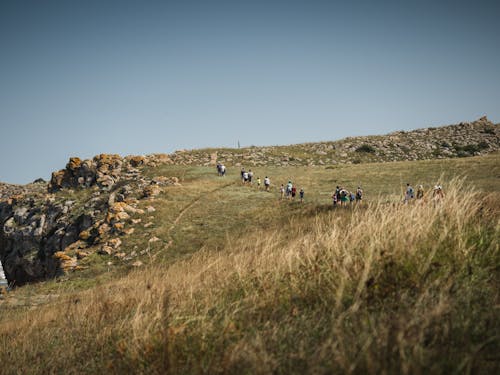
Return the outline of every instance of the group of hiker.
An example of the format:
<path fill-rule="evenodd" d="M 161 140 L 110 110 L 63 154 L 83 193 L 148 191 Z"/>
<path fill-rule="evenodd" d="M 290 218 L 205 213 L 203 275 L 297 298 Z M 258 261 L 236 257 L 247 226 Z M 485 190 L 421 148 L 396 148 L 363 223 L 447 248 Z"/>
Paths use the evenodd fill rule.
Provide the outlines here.
<path fill-rule="evenodd" d="M 334 207 L 338 206 L 347 206 L 348 203 L 353 204 L 354 202 L 359 203 L 362 201 L 363 191 L 360 186 L 358 186 L 355 193 L 349 191 L 345 188 L 340 186 L 335 186 L 337 187 L 332 195 L 333 205 Z"/>
<path fill-rule="evenodd" d="M 416 198 L 417 201 L 423 201 L 426 194 L 424 190 L 423 185 L 419 184 L 415 195 L 414 189 L 410 183 L 407 183 L 403 201 L 406 205 L 410 203 Z M 434 202 L 440 202 L 444 197 L 444 192 L 442 187 L 439 183 L 433 187 L 432 191 L 432 195 L 431 197 Z"/>
<path fill-rule="evenodd" d="M 243 169 L 242 167 L 240 174 L 241 174 L 241 178 L 242 184 L 247 184 L 252 185 L 254 181 L 253 178 L 253 173 L 251 169 L 250 168 L 247 172 L 244 167 Z M 264 181 L 264 186 L 266 191 L 269 191 L 271 183 L 269 176 L 265 176 Z M 258 189 L 259 187 L 260 190 L 262 181 L 260 177 L 257 177 L 256 182 Z"/>
<path fill-rule="evenodd" d="M 280 199 L 282 199 L 295 200 L 296 194 L 297 196 L 297 189 L 295 185 L 293 184 L 291 180 L 290 179 L 286 185 L 282 184 L 281 183 L 280 192 Z M 302 187 L 299 191 L 300 202 L 304 202 L 304 190 Z"/>
<path fill-rule="evenodd" d="M 350 191 L 341 186 L 337 186 L 332 195 L 333 207 L 344 206 L 361 203 L 363 199 L 363 191 L 359 185 L 355 191 Z M 415 199 L 418 201 L 423 201 L 426 194 L 423 185 L 419 184 L 416 193 L 410 183 L 407 182 L 403 200 L 404 204 L 409 204 Z M 295 200 L 297 193 L 297 188 L 290 179 L 287 184 L 281 184 L 280 189 L 280 199 Z M 254 178 L 254 174 L 251 169 L 247 170 L 243 167 L 241 170 L 241 180 L 243 185 L 252 185 L 255 183 L 260 190 L 262 181 L 260 177 Z M 444 192 L 441 185 L 437 183 L 432 190 L 432 201 L 437 202 L 444 198 Z M 217 163 L 217 174 L 222 177 L 225 176 L 227 170 L 224 164 Z M 271 182 L 269 177 L 266 175 L 263 181 L 265 190 L 270 191 Z M 300 202 L 304 202 L 304 189 L 300 188 L 298 192 Z"/>
<path fill-rule="evenodd" d="M 293 185 L 292 181 L 288 181 L 287 185 L 281 184 L 280 191 L 280 195 L 281 199 L 285 199 L 294 200 L 297 194 L 297 187 Z M 247 185 L 252 185 L 255 181 L 257 186 L 260 190 L 262 181 L 260 177 L 258 177 L 254 181 L 254 175 L 251 169 L 247 170 L 244 168 L 242 168 L 240 173 L 242 184 Z M 266 175 L 263 181 L 265 190 L 268 191 L 270 190 L 271 182 L 270 178 Z M 304 202 L 304 190 L 302 187 L 299 191 L 300 202 Z"/>

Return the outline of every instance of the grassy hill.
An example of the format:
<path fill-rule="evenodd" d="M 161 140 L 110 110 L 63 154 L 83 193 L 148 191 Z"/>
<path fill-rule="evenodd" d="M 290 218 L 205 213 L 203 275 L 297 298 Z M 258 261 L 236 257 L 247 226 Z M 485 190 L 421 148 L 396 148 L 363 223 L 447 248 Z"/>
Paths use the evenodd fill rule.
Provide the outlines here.
<path fill-rule="evenodd" d="M 114 255 L 104 255 L 94 252 L 80 261 L 79 269 L 57 279 L 17 288 L 0 301 L 0 361 L 3 373 L 206 373 L 455 373 L 493 373 L 500 369 L 500 333 L 499 316 L 500 254 L 499 249 L 500 155 L 494 154 L 472 158 L 316 167 L 255 167 L 255 176 L 270 176 L 273 186 L 270 192 L 240 183 L 238 168 L 231 168 L 225 178 L 218 177 L 212 167 L 165 165 L 144 168 L 146 178 L 179 177 L 180 185 L 169 186 L 155 198 L 139 201 L 138 208 L 145 210 L 129 219 L 141 219 L 132 234 L 120 236 L 122 244 Z M 445 186 L 446 200 L 434 205 L 428 195 L 425 204 L 402 205 L 402 190 L 407 181 L 415 185 L 423 184 L 427 191 L 438 182 Z M 360 206 L 332 209 L 330 196 L 336 184 L 352 189 L 361 184 L 366 199 Z M 305 189 L 305 202 L 280 200 L 277 186 L 290 180 Z M 64 192 L 66 199 L 78 199 L 79 190 Z"/>
<path fill-rule="evenodd" d="M 382 162 L 440 159 L 475 156 L 495 152 L 500 149 L 500 126 L 489 121 L 485 116 L 475 121 L 446 126 L 422 128 L 410 131 L 399 131 L 384 135 L 349 137 L 334 141 L 307 143 L 282 146 L 270 146 L 260 147 L 252 146 L 239 149 L 217 148 L 193 150 L 180 150 L 170 156 L 176 164 L 191 165 L 208 165 L 216 159 L 230 166 L 238 166 L 243 165 L 249 167 L 278 166 L 284 167 L 291 166 L 320 166 Z M 332 134 L 333 139 L 341 138 L 342 134 Z"/>

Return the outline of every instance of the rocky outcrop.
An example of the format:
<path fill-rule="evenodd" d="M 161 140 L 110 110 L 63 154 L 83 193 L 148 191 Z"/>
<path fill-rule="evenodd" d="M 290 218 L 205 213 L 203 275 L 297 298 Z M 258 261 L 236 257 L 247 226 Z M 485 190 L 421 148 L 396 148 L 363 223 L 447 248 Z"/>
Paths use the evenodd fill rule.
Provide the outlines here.
<path fill-rule="evenodd" d="M 498 151 L 500 147 L 500 132 L 498 124 L 494 124 L 484 116 L 476 121 L 434 128 L 434 127 L 419 129 L 412 131 L 400 131 L 381 136 L 350 137 L 336 141 L 328 142 L 309 143 L 286 146 L 272 146 L 231 149 L 180 150 L 171 155 L 171 159 L 177 164 L 186 165 L 200 165 L 209 166 L 214 163 L 214 158 L 228 166 L 321 166 L 332 165 L 340 163 L 344 164 L 374 162 L 435 159 L 473 156 Z"/>
<path fill-rule="evenodd" d="M 139 172 L 136 168 L 147 165 L 152 166 L 162 163 L 165 164 L 171 162 L 167 154 L 158 154 L 147 156 L 129 156 L 124 158 L 115 154 L 100 154 L 92 159 L 82 160 L 77 157 L 72 157 L 67 164 L 66 168 L 53 173 L 48 188 L 50 192 L 55 192 L 65 188 L 90 187 L 96 185 L 100 188 L 109 190 L 121 179 L 128 179 L 137 177 Z"/>
<path fill-rule="evenodd" d="M 32 184 L 23 186 L 2 184 L 0 188 L 0 259 L 7 279 L 11 284 L 19 285 L 56 276 L 68 271 L 78 269 L 79 261 L 98 249 L 111 250 L 105 253 L 114 254 L 121 242 L 118 237 L 131 234 L 134 230 L 133 225 L 142 221 L 136 217 L 145 213 L 137 207 L 140 199 L 149 199 L 161 193 L 166 186 L 179 184 L 177 179 L 163 177 L 147 178 L 140 172 L 143 166 L 155 166 L 162 163 L 171 163 L 167 155 L 160 155 L 124 157 L 102 154 L 90 160 L 84 160 L 74 157 L 69 160 L 65 169 L 54 173 L 48 186 L 43 184 Z"/>

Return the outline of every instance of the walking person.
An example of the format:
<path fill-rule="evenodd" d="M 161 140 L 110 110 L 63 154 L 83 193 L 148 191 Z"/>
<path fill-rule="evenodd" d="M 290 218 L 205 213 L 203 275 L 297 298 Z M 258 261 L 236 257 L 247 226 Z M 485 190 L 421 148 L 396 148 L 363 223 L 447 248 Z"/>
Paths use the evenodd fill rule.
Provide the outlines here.
<path fill-rule="evenodd" d="M 269 191 L 270 185 L 270 178 L 267 176 L 265 176 L 264 183 L 266 192 L 267 191 Z"/>
<path fill-rule="evenodd" d="M 424 195 L 424 192 L 423 185 L 419 185 L 417 189 L 416 199 L 418 200 L 423 199 Z"/>
<path fill-rule="evenodd" d="M 291 196 L 292 200 L 294 200 L 296 195 L 296 190 L 297 190 L 295 186 L 292 186 L 291 192 Z"/>
<path fill-rule="evenodd" d="M 356 197 L 354 193 L 352 192 L 350 192 L 349 195 L 350 205 L 352 206 L 353 203 L 356 199 Z"/>
<path fill-rule="evenodd" d="M 304 190 L 302 187 L 299 192 L 300 200 L 301 203 L 303 203 L 304 197 Z"/>
<path fill-rule="evenodd" d="M 435 186 L 433 190 L 433 194 L 432 198 L 435 204 L 437 204 L 441 202 L 444 198 L 445 195 L 441 185 L 440 186 L 439 184 Z"/>
<path fill-rule="evenodd" d="M 332 194 L 333 206 L 335 207 L 337 206 L 338 200 L 338 192 L 336 191 Z"/>
<path fill-rule="evenodd" d="M 346 206 L 348 201 L 349 201 L 349 192 L 345 189 L 342 186 L 339 191 L 340 199 L 341 206 Z"/>
<path fill-rule="evenodd" d="M 284 199 L 285 189 L 284 185 L 282 184 L 281 183 L 280 192 L 280 199 L 282 200 Z M 266 189 L 267 191 L 267 188 Z"/>
<path fill-rule="evenodd" d="M 361 203 L 363 194 L 363 191 L 359 185 L 356 191 L 356 201 L 357 203 Z"/>
<path fill-rule="evenodd" d="M 337 185 L 335 191 L 332 196 L 333 200 L 333 205 L 336 206 L 340 200 L 340 187 L 338 186 Z"/>
<path fill-rule="evenodd" d="M 286 195 L 287 199 L 290 199 L 291 194 L 293 185 L 291 181 L 289 181 L 286 187 Z"/>
<path fill-rule="evenodd" d="M 260 177 L 257 177 L 257 180 L 256 180 L 259 191 L 261 186 L 261 181 Z"/>
<path fill-rule="evenodd" d="M 249 170 L 248 173 L 248 181 L 251 185 L 252 183 L 253 174 L 252 170 Z"/>
<path fill-rule="evenodd" d="M 407 204 L 414 198 L 414 190 L 410 183 L 407 183 L 406 191 L 405 192 L 404 203 Z"/>

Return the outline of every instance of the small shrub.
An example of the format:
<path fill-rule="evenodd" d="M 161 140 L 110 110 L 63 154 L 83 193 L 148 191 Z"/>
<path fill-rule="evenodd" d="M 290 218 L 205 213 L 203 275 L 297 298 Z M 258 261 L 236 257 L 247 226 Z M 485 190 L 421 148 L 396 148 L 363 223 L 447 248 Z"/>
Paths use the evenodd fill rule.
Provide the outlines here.
<path fill-rule="evenodd" d="M 480 143 L 476 144 L 470 144 L 462 146 L 460 145 L 455 145 L 454 147 L 458 154 L 464 153 L 473 155 L 473 154 L 481 151 L 490 147 L 489 146 L 486 141 L 481 141 Z"/>
<path fill-rule="evenodd" d="M 477 145 L 480 150 L 488 149 L 489 148 L 489 144 L 485 141 L 482 141 L 477 144 L 479 145 Z"/>
<path fill-rule="evenodd" d="M 410 148 L 405 145 L 401 145 L 400 148 L 404 153 L 408 153 L 412 150 Z"/>
<path fill-rule="evenodd" d="M 495 135 L 495 129 L 492 127 L 487 127 L 482 130 L 482 133 L 487 134 Z"/>
<path fill-rule="evenodd" d="M 364 144 L 355 149 L 356 152 L 365 153 L 375 153 L 376 151 L 374 147 L 368 144 Z"/>

